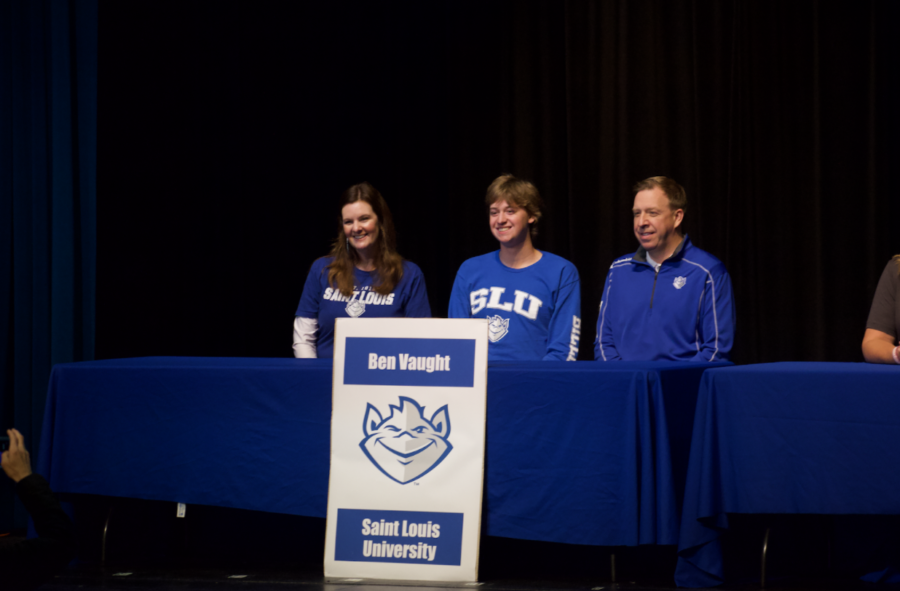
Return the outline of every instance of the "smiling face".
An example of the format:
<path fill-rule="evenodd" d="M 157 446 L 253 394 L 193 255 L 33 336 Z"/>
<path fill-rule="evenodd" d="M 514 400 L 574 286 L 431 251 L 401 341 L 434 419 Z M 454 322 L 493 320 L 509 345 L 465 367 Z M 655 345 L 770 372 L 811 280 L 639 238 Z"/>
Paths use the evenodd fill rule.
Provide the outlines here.
<path fill-rule="evenodd" d="M 670 256 L 682 239 L 677 229 L 681 224 L 683 217 L 683 209 L 671 210 L 668 196 L 658 186 L 653 188 L 640 191 L 635 195 L 633 210 L 634 232 L 639 242 L 658 264 Z"/>
<path fill-rule="evenodd" d="M 441 462 L 453 447 L 447 440 L 450 431 L 448 407 L 444 406 L 435 413 L 429 421 L 424 415 L 424 408 L 412 399 L 400 396 L 400 406 L 391 406 L 391 415 L 383 419 L 375 407 L 368 403 L 363 423 L 364 439 L 359 444 L 366 456 L 386 475 L 403 485 L 424 475 Z"/>
<path fill-rule="evenodd" d="M 343 231 L 350 244 L 362 255 L 370 255 L 377 242 L 379 234 L 378 229 L 378 219 L 371 206 L 368 202 L 360 200 L 346 205 L 342 208 Z"/>
<path fill-rule="evenodd" d="M 530 224 L 535 222 L 536 218 L 530 216 L 526 210 L 506 200 L 502 199 L 493 203 L 489 208 L 489 220 L 492 233 L 502 246 L 514 246 L 530 240 Z"/>

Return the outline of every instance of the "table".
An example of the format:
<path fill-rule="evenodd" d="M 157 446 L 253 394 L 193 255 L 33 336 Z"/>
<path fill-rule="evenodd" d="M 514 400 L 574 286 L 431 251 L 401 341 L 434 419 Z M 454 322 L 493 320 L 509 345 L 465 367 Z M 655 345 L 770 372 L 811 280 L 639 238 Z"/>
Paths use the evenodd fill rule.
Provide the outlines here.
<path fill-rule="evenodd" d="M 57 364 L 51 376 L 38 466 L 56 492 L 94 494 L 239 508 L 324 518 L 328 486 L 332 364 L 327 360 L 158 357 Z M 492 363 L 489 368 L 485 505 L 485 534 L 523 539 L 598 545 L 672 544 L 677 543 L 681 492 L 686 472 L 694 405 L 702 371 L 722 364 L 551 362 Z"/>
<path fill-rule="evenodd" d="M 719 535 L 728 528 L 727 513 L 900 514 L 900 371 L 899 367 L 852 363 L 805 363 L 791 362 L 722 368 L 707 371 L 702 378 L 696 409 L 680 535 L 676 583 L 686 587 L 707 587 L 723 583 Z"/>

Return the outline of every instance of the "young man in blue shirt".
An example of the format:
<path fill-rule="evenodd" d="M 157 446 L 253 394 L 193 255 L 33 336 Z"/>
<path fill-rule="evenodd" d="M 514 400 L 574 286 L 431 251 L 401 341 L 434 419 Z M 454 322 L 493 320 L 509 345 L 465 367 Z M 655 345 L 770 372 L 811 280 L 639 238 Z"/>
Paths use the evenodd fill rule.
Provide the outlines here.
<path fill-rule="evenodd" d="M 448 316 L 452 318 L 489 318 L 489 360 L 543 360 L 576 361 L 581 330 L 579 274 L 573 264 L 563 258 L 535 248 L 532 241 L 541 212 L 541 198 L 533 183 L 503 174 L 491 184 L 486 194 L 491 232 L 499 243 L 499 250 L 465 261 L 458 271 L 451 295 Z"/>

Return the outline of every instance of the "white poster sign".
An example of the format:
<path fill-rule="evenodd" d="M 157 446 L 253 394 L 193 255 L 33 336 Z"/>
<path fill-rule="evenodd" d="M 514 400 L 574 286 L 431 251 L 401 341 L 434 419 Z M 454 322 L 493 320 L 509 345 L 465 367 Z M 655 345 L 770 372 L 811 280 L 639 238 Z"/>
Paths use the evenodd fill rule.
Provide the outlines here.
<path fill-rule="evenodd" d="M 325 576 L 336 577 L 447 581 L 476 581 L 477 573 L 483 485 L 487 365 L 487 321 L 483 319 L 414 319 L 400 318 L 366 319 L 337 319 L 335 334 L 331 455 L 326 538 Z"/>

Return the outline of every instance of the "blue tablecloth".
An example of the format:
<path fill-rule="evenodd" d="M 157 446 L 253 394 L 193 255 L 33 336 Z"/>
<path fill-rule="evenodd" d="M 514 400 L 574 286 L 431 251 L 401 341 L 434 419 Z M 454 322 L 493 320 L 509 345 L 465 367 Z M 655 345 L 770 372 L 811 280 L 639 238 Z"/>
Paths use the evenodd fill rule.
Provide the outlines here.
<path fill-rule="evenodd" d="M 845 363 L 777 363 L 713 369 L 704 374 L 697 402 L 680 536 L 676 583 L 688 587 L 709 587 L 724 581 L 718 536 L 728 527 L 727 513 L 887 514 L 900 514 L 900 367 Z"/>
<path fill-rule="evenodd" d="M 332 365 L 328 360 L 210 358 L 140 358 L 55 365 L 51 378 L 38 466 L 56 491 L 172 501 L 320 517 L 325 517 L 328 484 Z M 491 364 L 489 370 L 485 513 L 486 534 L 524 539 L 599 545 L 675 544 L 678 538 L 678 510 L 686 469 L 695 399 L 703 370 L 721 364 L 544 362 Z"/>

